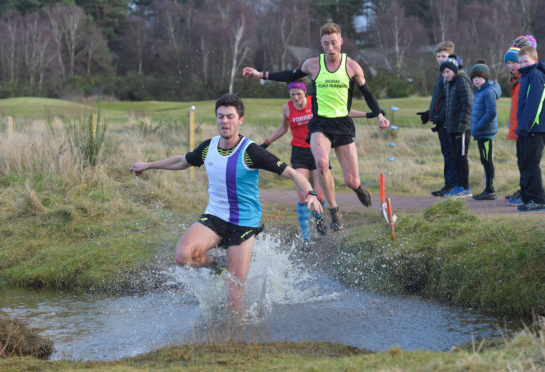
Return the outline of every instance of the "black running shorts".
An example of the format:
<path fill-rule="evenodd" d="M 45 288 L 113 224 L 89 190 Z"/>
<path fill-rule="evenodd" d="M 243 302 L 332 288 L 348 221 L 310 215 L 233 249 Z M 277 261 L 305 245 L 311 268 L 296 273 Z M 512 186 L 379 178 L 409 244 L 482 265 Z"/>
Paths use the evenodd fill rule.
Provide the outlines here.
<path fill-rule="evenodd" d="M 306 140 L 309 144 L 311 135 L 313 132 L 321 132 L 330 140 L 332 148 L 349 144 L 355 141 L 355 128 L 353 120 L 349 117 L 333 118 L 328 118 L 315 115 L 309 122 L 308 127 L 309 131 Z"/>
<path fill-rule="evenodd" d="M 256 236 L 263 230 L 264 226 L 256 227 L 248 227 L 236 225 L 225 221 L 213 215 L 207 214 L 203 214 L 198 220 L 198 222 L 214 231 L 217 235 L 221 237 L 221 242 L 217 245 L 226 249 L 231 246 L 235 246 L 239 245 L 246 240 L 255 235 Z"/>

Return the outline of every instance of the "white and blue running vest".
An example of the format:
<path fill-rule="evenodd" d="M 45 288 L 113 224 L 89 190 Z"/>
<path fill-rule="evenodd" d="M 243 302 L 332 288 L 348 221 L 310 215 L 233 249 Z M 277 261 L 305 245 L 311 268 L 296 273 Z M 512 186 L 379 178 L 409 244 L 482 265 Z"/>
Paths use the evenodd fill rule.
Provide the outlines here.
<path fill-rule="evenodd" d="M 213 215 L 223 220 L 236 225 L 251 227 L 258 227 L 261 219 L 261 207 L 259 201 L 259 191 L 258 186 L 259 170 L 248 168 L 244 162 L 244 154 L 246 149 L 253 141 L 247 138 L 243 137 L 233 152 L 227 156 L 220 155 L 218 151 L 219 136 L 212 138 L 204 161 L 209 181 L 209 203 L 206 209 L 205 213 Z"/>

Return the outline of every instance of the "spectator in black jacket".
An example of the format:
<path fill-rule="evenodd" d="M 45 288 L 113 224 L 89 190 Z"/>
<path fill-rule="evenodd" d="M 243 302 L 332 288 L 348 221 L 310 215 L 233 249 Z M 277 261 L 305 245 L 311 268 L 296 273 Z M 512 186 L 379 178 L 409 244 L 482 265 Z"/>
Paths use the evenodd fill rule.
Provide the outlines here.
<path fill-rule="evenodd" d="M 444 196 L 468 197 L 472 196 L 469 184 L 469 167 L 467 153 L 470 140 L 470 128 L 473 99 L 473 92 L 471 83 L 464 71 L 460 68 L 457 56 L 452 54 L 440 65 L 440 70 L 446 81 L 444 120 L 445 125 L 450 137 L 452 146 L 451 151 L 456 167 L 458 175 L 458 185 Z"/>
<path fill-rule="evenodd" d="M 437 196 L 443 196 L 459 184 L 457 172 L 453 157 L 451 155 L 451 141 L 442 118 L 442 112 L 444 111 L 445 93 L 446 84 L 443 76 L 439 73 L 433 92 L 429 110 L 417 113 L 421 118 L 422 124 L 426 124 L 429 120 L 436 125 L 430 129 L 437 133 L 439 140 L 444 161 L 444 167 L 443 171 L 444 181 L 444 185 L 440 190 L 432 191 L 432 195 Z M 450 54 L 454 53 L 455 44 L 451 41 L 444 41 L 438 45 L 435 51 L 436 59 L 439 66 L 447 59 Z"/>

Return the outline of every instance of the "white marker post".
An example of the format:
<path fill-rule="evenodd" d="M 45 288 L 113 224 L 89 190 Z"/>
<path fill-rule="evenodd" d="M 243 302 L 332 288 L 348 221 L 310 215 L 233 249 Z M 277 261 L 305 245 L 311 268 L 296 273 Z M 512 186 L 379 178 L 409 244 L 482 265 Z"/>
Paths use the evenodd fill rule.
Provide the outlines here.
<path fill-rule="evenodd" d="M 188 136 L 189 138 L 188 151 L 192 151 L 194 149 L 195 143 L 195 106 L 191 106 L 190 109 L 188 116 L 189 122 L 188 130 L 189 132 Z M 190 180 L 194 180 L 194 167 L 190 167 Z"/>

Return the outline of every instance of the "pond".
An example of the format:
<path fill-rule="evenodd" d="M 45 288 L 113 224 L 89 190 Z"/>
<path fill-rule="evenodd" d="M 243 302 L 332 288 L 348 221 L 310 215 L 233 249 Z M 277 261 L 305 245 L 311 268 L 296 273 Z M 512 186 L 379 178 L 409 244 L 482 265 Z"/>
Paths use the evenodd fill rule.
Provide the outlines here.
<path fill-rule="evenodd" d="M 456 345 L 479 341 L 483 338 L 500 338 L 514 326 L 501 319 L 480 314 L 470 309 L 448 306 L 415 296 L 393 296 L 346 288 L 333 279 L 332 275 L 301 253 L 272 236 L 264 234 L 257 242 L 246 286 L 246 309 L 243 319 L 235 324 L 226 322 L 223 316 L 224 283 L 207 269 L 188 269 L 165 264 L 164 275 L 170 279 L 164 285 L 164 289 L 141 295 L 112 296 L 12 289 L 1 289 L 0 310 L 25 319 L 55 343 L 55 352 L 51 359 L 114 360 L 140 354 L 165 346 L 196 342 L 222 341 L 235 339 L 250 342 L 287 341 L 330 341 L 381 352 L 396 345 L 406 350 L 419 349 L 446 351 Z"/>

